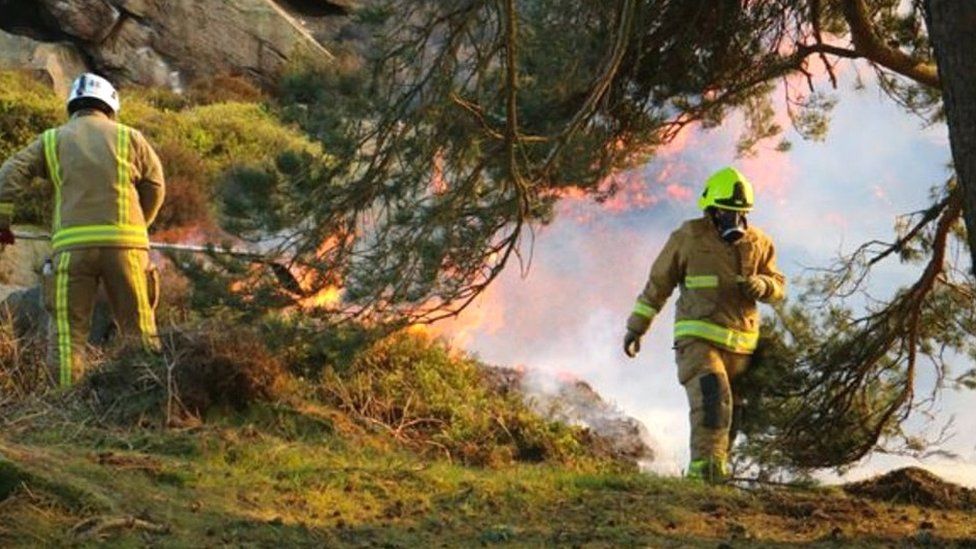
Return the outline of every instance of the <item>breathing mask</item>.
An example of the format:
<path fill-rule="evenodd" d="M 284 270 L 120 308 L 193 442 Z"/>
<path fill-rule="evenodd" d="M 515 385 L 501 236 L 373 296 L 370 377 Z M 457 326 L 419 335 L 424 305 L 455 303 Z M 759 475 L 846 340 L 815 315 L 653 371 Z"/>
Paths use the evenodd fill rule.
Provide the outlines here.
<path fill-rule="evenodd" d="M 716 208 L 711 208 L 710 211 L 713 222 L 721 238 L 729 243 L 735 243 L 745 235 L 748 225 L 745 212 Z"/>

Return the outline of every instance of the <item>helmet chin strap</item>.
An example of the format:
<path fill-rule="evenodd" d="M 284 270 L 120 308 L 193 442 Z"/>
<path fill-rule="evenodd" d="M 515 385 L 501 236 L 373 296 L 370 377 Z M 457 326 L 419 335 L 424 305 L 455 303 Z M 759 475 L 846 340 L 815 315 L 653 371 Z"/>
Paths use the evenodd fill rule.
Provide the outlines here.
<path fill-rule="evenodd" d="M 745 234 L 748 228 L 748 224 L 745 213 L 729 210 L 713 209 L 711 212 L 711 218 L 721 238 L 729 243 L 734 243 L 741 239 Z"/>

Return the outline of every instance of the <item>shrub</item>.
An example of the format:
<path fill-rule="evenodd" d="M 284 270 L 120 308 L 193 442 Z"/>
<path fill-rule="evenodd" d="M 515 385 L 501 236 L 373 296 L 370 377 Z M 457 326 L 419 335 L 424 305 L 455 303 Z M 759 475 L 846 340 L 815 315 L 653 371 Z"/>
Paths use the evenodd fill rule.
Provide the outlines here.
<path fill-rule="evenodd" d="M 0 158 L 5 159 L 37 137 L 41 132 L 62 122 L 65 116 L 65 107 L 50 89 L 23 72 L 0 71 Z"/>
<path fill-rule="evenodd" d="M 242 410 L 255 401 L 273 400 L 281 395 L 287 386 L 285 369 L 279 359 L 268 351 L 259 334 L 248 328 L 232 328 L 217 321 L 212 321 L 192 331 L 172 331 L 162 336 L 165 349 L 164 356 L 148 355 L 138 350 L 128 349 L 88 376 L 82 389 L 83 393 L 106 418 L 127 424 L 178 424 L 204 416 L 210 411 L 223 408 Z"/>
<path fill-rule="evenodd" d="M 200 80 L 191 85 L 187 95 L 193 103 L 198 105 L 230 102 L 257 103 L 264 101 L 265 97 L 261 90 L 244 77 L 224 74 L 209 78 Z"/>
<path fill-rule="evenodd" d="M 42 84 L 23 72 L 0 71 L 0 161 L 4 160 L 34 140 L 45 130 L 61 123 L 65 117 L 63 104 L 54 93 Z M 44 225 L 49 223 L 49 205 L 52 194 L 49 184 L 37 181 L 19 195 L 16 211 L 16 222 L 25 224 Z"/>
<path fill-rule="evenodd" d="M 160 214 L 159 229 L 190 226 L 208 229 L 213 225 L 212 199 L 218 183 L 227 179 L 226 174 L 245 168 L 277 174 L 279 160 L 285 152 L 311 163 L 328 161 L 320 145 L 312 143 L 301 131 L 283 123 L 264 108 L 262 93 L 241 78 L 222 76 L 209 83 L 200 83 L 183 96 L 164 90 L 123 89 L 122 121 L 142 131 L 160 154 L 170 183 L 168 204 Z M 0 71 L 0 160 L 7 157 L 29 143 L 46 129 L 64 123 L 66 119 L 63 101 L 44 85 L 23 72 Z M 38 180 L 36 187 L 26 190 L 17 205 L 17 223 L 47 224 L 50 207 L 50 184 Z"/>
<path fill-rule="evenodd" d="M 153 231 L 187 227 L 199 227 L 210 233 L 215 225 L 211 207 L 212 197 L 212 185 L 208 178 L 206 164 L 199 154 L 173 141 L 166 141 L 156 148 L 166 171 L 165 175 L 167 180 L 166 199 L 153 227 Z"/>
<path fill-rule="evenodd" d="M 502 394 L 492 390 L 483 366 L 470 358 L 453 355 L 445 345 L 422 334 L 401 332 L 378 342 L 358 355 L 345 370 L 326 370 L 320 390 L 329 402 L 373 425 L 380 426 L 398 440 L 415 449 L 456 459 L 468 464 L 493 466 L 515 461 L 554 461 L 573 463 L 586 457 L 585 436 L 581 430 L 545 420 L 529 409 L 518 394 Z"/>

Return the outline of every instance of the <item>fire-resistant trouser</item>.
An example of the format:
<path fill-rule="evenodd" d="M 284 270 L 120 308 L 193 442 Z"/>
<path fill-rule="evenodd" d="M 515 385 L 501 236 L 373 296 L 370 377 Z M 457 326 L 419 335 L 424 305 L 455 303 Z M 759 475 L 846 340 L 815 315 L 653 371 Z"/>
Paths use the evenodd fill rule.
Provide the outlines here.
<path fill-rule="evenodd" d="M 51 316 L 48 346 L 48 361 L 53 377 L 61 387 L 68 387 L 83 376 L 86 365 L 86 347 L 94 304 L 100 283 L 104 285 L 113 314 L 123 338 L 141 340 L 144 350 L 158 353 L 160 346 L 156 330 L 154 304 L 159 294 L 155 277 L 148 274 L 151 268 L 148 250 L 133 248 L 93 247 L 56 252 L 51 261 L 52 272 L 46 275 L 44 281 L 45 304 Z"/>
<path fill-rule="evenodd" d="M 676 357 L 679 379 L 686 390 L 690 409 L 690 445 L 691 463 L 688 475 L 717 481 L 726 474 L 734 407 L 733 380 L 747 369 L 752 355 L 732 352 L 699 339 L 685 338 L 676 343 Z"/>

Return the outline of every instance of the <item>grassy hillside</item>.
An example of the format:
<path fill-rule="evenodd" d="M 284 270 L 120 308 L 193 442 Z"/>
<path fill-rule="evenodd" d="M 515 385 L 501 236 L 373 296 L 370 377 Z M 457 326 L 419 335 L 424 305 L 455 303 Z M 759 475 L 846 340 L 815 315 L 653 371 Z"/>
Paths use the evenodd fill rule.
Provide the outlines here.
<path fill-rule="evenodd" d="M 96 417 L 83 421 L 62 416 L 56 402 L 48 402 L 26 413 L 5 414 L 0 464 L 0 546 L 22 546 L 82 544 L 113 546 L 246 546 L 299 545 L 369 547 L 547 546 L 721 546 L 816 544 L 832 547 L 962 543 L 976 536 L 972 511 L 934 509 L 853 498 L 836 489 L 804 491 L 715 488 L 635 473 L 579 470 L 545 463 L 518 463 L 495 468 L 466 467 L 443 459 L 424 458 L 391 445 L 388 437 L 365 430 L 335 411 L 312 406 L 261 405 L 237 417 L 225 417 L 191 429 L 160 431 L 98 427 Z"/>
<path fill-rule="evenodd" d="M 229 310 L 204 320 L 198 312 L 170 313 L 168 308 L 189 308 L 175 278 L 165 280 L 165 356 L 149 357 L 122 349 L 108 349 L 82 384 L 67 392 L 45 392 L 42 339 L 19 334 L 0 318 L 0 546 L 197 547 L 201 546 L 452 547 L 489 546 L 683 547 L 820 545 L 829 547 L 976 544 L 976 496 L 915 473 L 878 481 L 847 492 L 839 488 L 715 487 L 639 473 L 594 432 L 541 418 L 517 391 L 499 390 L 481 363 L 419 333 L 409 331 L 382 338 L 359 325 L 340 328 L 285 314 L 242 321 Z M 158 147 L 170 173 L 170 197 L 155 238 L 178 238 L 192 231 L 219 235 L 218 221 L 232 221 L 234 211 L 220 201 L 221 189 L 260 184 L 268 208 L 275 208 L 275 185 L 304 162 L 329 162 L 320 147 L 273 115 L 259 92 L 237 79 L 219 78 L 182 96 L 156 91 L 127 90 L 123 119 L 143 130 Z M 0 71 L 0 158 L 64 119 L 61 100 L 23 74 Z M 47 212 L 40 189 L 23 197 L 20 222 L 43 222 Z"/>
<path fill-rule="evenodd" d="M 976 539 L 976 495 L 931 478 L 908 475 L 861 486 L 849 494 L 840 488 L 716 487 L 644 474 L 607 454 L 599 439 L 582 429 L 551 423 L 534 415 L 517 395 L 492 394 L 474 362 L 419 334 L 401 334 L 370 344 L 346 360 L 324 360 L 321 372 L 301 371 L 238 328 L 218 337 L 212 329 L 169 335 L 167 361 L 125 353 L 108 360 L 81 385 L 69 392 L 0 400 L 0 546 L 69 545 L 127 547 L 249 546 L 424 547 L 512 546 L 659 547 L 773 546 L 815 543 L 827 547 L 967 544 Z"/>

